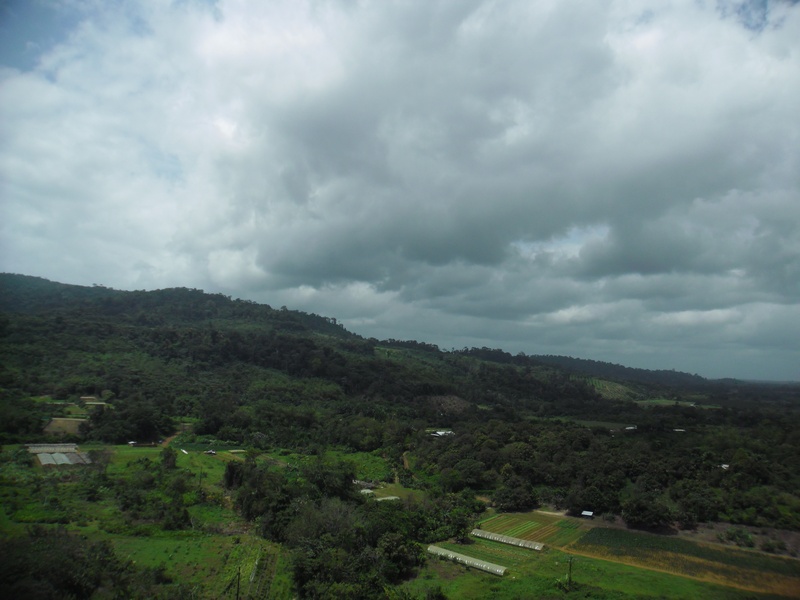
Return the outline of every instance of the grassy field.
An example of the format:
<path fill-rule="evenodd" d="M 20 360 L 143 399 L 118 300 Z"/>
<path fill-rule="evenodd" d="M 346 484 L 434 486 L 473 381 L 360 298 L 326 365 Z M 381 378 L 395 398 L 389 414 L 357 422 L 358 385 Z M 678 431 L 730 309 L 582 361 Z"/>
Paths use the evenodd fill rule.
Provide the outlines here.
<path fill-rule="evenodd" d="M 372 481 L 391 481 L 393 474 L 392 470 L 386 460 L 377 454 L 365 452 L 346 452 L 338 450 L 330 450 L 326 452 L 325 456 L 338 460 L 342 460 L 350 462 L 354 464 L 356 471 L 356 477 L 361 480 Z"/>
<path fill-rule="evenodd" d="M 203 585 L 205 597 L 234 597 L 237 576 L 241 578 L 239 582 L 243 597 L 264 597 L 270 590 L 272 580 L 278 570 L 281 554 L 279 547 L 255 536 L 247 535 L 234 536 L 194 534 L 190 532 L 175 532 L 168 535 L 144 537 L 115 536 L 110 539 L 121 556 L 142 566 L 153 567 L 162 567 L 167 575 L 191 585 Z M 268 597 L 285 598 L 275 590 Z"/>
<path fill-rule="evenodd" d="M 772 597 L 670 574 L 584 556 L 573 557 L 573 590 L 567 595 L 556 581 L 566 579 L 570 555 L 556 549 L 546 549 L 542 552 L 528 551 L 528 558 L 517 555 L 523 550 L 511 546 L 512 557 L 503 557 L 485 544 L 450 545 L 438 543 L 465 555 L 485 558 L 510 569 L 503 578 L 437 558 L 431 558 L 416 579 L 405 584 L 404 588 L 412 594 L 423 594 L 428 590 L 439 588 L 449 597 L 467 600 L 489 598 L 499 600 L 527 598 L 549 599 L 578 598 L 611 599 L 618 600 L 626 598 L 729 600 L 740 600 Z"/>
<path fill-rule="evenodd" d="M 449 542 L 443 542 L 436 544 L 443 548 L 481 560 L 510 568 L 518 566 L 532 559 L 531 554 L 536 551 L 478 538 L 471 538 L 471 544 L 460 544 Z"/>
<path fill-rule="evenodd" d="M 348 452 L 341 450 L 329 450 L 325 452 L 324 458 L 331 460 L 344 461 L 352 463 L 354 467 L 357 479 L 369 481 L 390 481 L 392 477 L 392 470 L 384 458 L 373 453 L 363 452 Z M 317 457 L 280 450 L 263 453 L 259 460 L 267 460 L 276 465 L 296 469 L 311 461 L 317 460 Z"/>
<path fill-rule="evenodd" d="M 402 499 L 414 498 L 414 500 L 421 501 L 425 498 L 425 491 L 405 487 L 396 483 L 384 484 L 375 490 L 375 498 L 381 498 L 389 496 L 396 496 Z"/>
<path fill-rule="evenodd" d="M 653 598 L 795 598 L 800 590 L 800 562 L 751 552 L 695 543 L 684 539 L 599 527 L 592 522 L 533 511 L 529 513 L 503 514 L 490 517 L 479 523 L 480 529 L 545 543 L 545 550 L 538 552 L 476 538 L 471 544 L 437 543 L 453 551 L 508 567 L 510 572 L 501 580 L 495 576 L 479 574 L 462 566 L 443 564 L 437 559 L 432 559 L 413 589 L 420 589 L 424 581 L 435 582 L 450 596 L 462 598 L 480 598 L 482 594 L 497 598 L 534 597 L 561 597 L 562 592 L 554 580 L 564 578 L 568 556 L 574 555 L 573 575 L 585 597 L 608 598 L 630 597 Z"/>
<path fill-rule="evenodd" d="M 613 400 L 632 400 L 640 397 L 640 393 L 626 385 L 601 379 L 593 378 L 588 381 L 603 398 Z"/>
<path fill-rule="evenodd" d="M 605 528 L 595 528 L 585 534 L 570 550 L 582 554 L 619 561 L 631 565 L 660 570 L 753 591 L 762 591 L 795 598 L 800 592 L 800 560 L 768 556 L 755 552 L 708 545 L 677 538 Z"/>
<path fill-rule="evenodd" d="M 127 524 L 110 492 L 101 492 L 101 497 L 92 501 L 84 499 L 79 491 L 81 479 L 92 468 L 76 466 L 63 469 L 27 467 L 14 461 L 6 461 L 0 467 L 0 536 L 25 535 L 27 526 L 35 525 L 49 527 L 63 526 L 68 530 L 94 541 L 105 540 L 112 544 L 120 558 L 129 560 L 142 567 L 160 568 L 170 578 L 193 587 L 193 598 L 235 598 L 236 580 L 240 575 L 240 597 L 292 598 L 294 593 L 288 562 L 280 547 L 252 534 L 250 525 L 226 506 L 220 485 L 226 461 L 243 459 L 227 452 L 209 455 L 194 451 L 183 454 L 178 448 L 177 463 L 178 469 L 188 469 L 194 476 L 194 485 L 201 486 L 210 500 L 188 506 L 192 526 L 184 530 L 165 531 L 155 524 Z M 131 465 L 141 465 L 138 459 L 160 460 L 161 447 L 100 446 L 80 445 L 83 451 L 105 449 L 109 451 L 108 475 L 112 478 L 126 477 Z M 5 447 L 3 452 L 16 453 L 17 447 Z M 186 493 L 193 495 L 197 488 Z"/>

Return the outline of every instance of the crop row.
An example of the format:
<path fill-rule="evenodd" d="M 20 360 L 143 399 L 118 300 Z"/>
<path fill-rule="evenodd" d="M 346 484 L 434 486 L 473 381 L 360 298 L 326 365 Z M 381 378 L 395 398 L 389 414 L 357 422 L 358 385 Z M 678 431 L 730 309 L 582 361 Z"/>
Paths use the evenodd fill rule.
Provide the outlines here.
<path fill-rule="evenodd" d="M 522 515 L 518 514 L 509 514 L 499 515 L 482 523 L 480 528 L 493 532 L 529 540 L 562 547 L 575 541 L 581 537 L 584 532 L 580 527 L 580 522 L 572 519 L 563 519 L 557 520 L 551 517 L 534 513 Z"/>
<path fill-rule="evenodd" d="M 481 528 L 499 533 L 511 535 L 508 532 L 516 527 L 529 524 L 533 527 L 550 525 L 559 519 L 548 515 L 543 515 L 536 513 L 530 513 L 528 514 L 502 514 L 491 518 L 481 523 Z"/>
<path fill-rule="evenodd" d="M 501 534 L 505 535 L 527 539 L 526 534 L 532 530 L 538 530 L 541 526 L 540 524 L 533 522 L 526 522 L 504 530 Z"/>
<path fill-rule="evenodd" d="M 578 540 L 585 534 L 585 530 L 574 528 L 576 529 L 566 529 L 557 527 L 549 533 L 548 531 L 545 538 L 538 540 L 554 546 L 563 547 Z"/>

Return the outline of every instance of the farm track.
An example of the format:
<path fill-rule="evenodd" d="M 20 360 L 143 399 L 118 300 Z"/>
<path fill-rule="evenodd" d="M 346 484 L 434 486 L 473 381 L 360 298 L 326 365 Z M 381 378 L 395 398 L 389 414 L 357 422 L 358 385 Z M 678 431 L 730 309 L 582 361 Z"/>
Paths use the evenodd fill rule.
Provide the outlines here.
<path fill-rule="evenodd" d="M 172 441 L 177 437 L 179 433 L 177 431 L 176 433 L 164 439 L 161 445 L 161 446 L 165 447 L 169 446 Z"/>

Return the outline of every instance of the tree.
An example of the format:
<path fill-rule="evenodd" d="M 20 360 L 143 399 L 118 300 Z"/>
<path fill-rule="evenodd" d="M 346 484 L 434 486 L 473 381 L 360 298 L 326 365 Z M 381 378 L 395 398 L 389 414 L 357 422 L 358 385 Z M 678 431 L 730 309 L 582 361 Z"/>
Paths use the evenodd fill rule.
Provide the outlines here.
<path fill-rule="evenodd" d="M 622 503 L 622 518 L 629 527 L 647 529 L 660 529 L 671 524 L 674 520 L 674 516 L 669 506 L 657 495 L 646 493 L 636 493 L 633 497 Z"/>
<path fill-rule="evenodd" d="M 162 468 L 167 469 L 175 469 L 177 464 L 177 452 L 172 448 L 168 446 L 163 448 L 160 454 Z"/>

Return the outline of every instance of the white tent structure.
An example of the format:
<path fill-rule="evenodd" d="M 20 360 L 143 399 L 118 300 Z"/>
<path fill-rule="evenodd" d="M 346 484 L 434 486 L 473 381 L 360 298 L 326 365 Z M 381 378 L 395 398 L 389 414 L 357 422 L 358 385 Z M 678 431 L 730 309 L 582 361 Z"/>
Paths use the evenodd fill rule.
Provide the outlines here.
<path fill-rule="evenodd" d="M 544 545 L 542 543 L 513 537 L 478 529 L 474 529 L 470 534 L 476 537 L 489 540 L 534 550 L 541 551 Z"/>
<path fill-rule="evenodd" d="M 472 558 L 437 546 L 432 545 L 427 548 L 428 553 L 460 563 L 470 567 L 473 567 L 486 572 L 501 576 L 505 574 L 507 568 L 502 566 Z"/>

